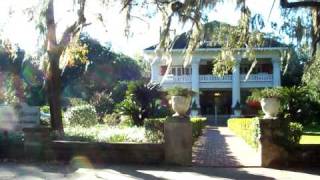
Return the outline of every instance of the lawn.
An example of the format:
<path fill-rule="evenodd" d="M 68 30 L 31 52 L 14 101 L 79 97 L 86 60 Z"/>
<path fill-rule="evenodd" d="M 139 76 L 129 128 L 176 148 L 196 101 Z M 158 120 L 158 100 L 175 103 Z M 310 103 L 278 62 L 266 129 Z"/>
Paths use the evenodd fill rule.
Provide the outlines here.
<path fill-rule="evenodd" d="M 305 127 L 304 130 L 303 134 L 300 141 L 300 144 L 320 144 L 320 127 Z"/>

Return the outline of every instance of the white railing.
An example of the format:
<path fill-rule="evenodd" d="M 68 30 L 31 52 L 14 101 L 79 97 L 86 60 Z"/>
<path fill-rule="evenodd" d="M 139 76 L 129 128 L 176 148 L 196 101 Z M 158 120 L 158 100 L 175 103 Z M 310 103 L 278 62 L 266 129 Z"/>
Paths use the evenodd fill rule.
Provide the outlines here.
<path fill-rule="evenodd" d="M 248 79 L 246 81 L 245 80 L 246 76 L 245 74 L 241 74 L 241 81 L 243 81 L 247 82 L 248 81 L 262 82 L 271 81 L 273 80 L 273 75 L 271 74 L 253 74 L 249 75 Z"/>
<path fill-rule="evenodd" d="M 191 77 L 192 79 L 191 75 L 187 75 L 177 76 L 169 75 L 165 77 L 164 81 L 168 83 L 174 83 L 178 82 L 183 83 L 191 83 Z M 161 78 L 163 78 L 162 76 Z"/>
<path fill-rule="evenodd" d="M 199 77 L 200 83 L 205 83 L 224 82 L 231 83 L 232 81 L 232 75 L 225 75 L 220 77 L 215 75 L 200 75 Z M 269 82 L 273 80 L 273 75 L 271 74 L 251 74 L 246 81 L 245 80 L 246 75 L 245 74 L 241 74 L 240 79 L 242 82 Z M 191 83 L 192 79 L 192 76 L 190 75 L 186 75 L 178 76 L 168 75 L 164 80 L 165 83 Z M 163 77 L 164 76 L 159 77 L 162 79 Z"/>
<path fill-rule="evenodd" d="M 200 82 L 231 82 L 232 80 L 232 75 L 225 75 L 220 77 L 215 75 L 200 75 Z"/>

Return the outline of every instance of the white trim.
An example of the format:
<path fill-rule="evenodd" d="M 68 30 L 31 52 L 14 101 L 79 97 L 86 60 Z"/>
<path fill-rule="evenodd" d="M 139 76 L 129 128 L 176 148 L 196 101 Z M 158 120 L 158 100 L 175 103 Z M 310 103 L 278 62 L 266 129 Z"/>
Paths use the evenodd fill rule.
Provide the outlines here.
<path fill-rule="evenodd" d="M 261 51 L 265 51 L 282 50 L 286 50 L 290 48 L 286 47 L 263 47 L 261 48 L 253 48 L 253 50 Z M 194 51 L 196 52 L 217 52 L 222 50 L 222 48 L 199 48 Z M 184 52 L 187 50 L 185 49 L 173 49 L 169 52 Z M 232 50 L 236 51 L 246 51 L 249 49 L 247 48 L 236 48 Z M 144 50 L 144 52 L 148 54 L 149 53 L 153 53 L 156 51 L 154 50 Z"/>

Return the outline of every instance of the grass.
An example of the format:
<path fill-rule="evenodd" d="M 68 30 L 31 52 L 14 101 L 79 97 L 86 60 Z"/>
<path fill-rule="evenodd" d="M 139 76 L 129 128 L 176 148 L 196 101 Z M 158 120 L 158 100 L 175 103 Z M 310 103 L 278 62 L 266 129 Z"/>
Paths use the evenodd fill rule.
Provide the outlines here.
<path fill-rule="evenodd" d="M 303 135 L 302 135 L 300 140 L 300 144 L 320 144 L 320 126 L 306 126 L 304 129 Z"/>

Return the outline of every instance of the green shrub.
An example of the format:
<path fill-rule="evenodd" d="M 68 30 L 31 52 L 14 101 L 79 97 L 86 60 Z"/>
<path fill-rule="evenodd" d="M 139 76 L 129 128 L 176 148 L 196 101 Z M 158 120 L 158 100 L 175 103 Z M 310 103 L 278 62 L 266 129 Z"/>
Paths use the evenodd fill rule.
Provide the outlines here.
<path fill-rule="evenodd" d="M 205 126 L 205 121 L 206 123 L 207 119 L 206 117 L 192 117 L 190 121 L 191 121 L 192 125 L 192 136 L 194 141 L 200 136 L 202 135 L 202 130 Z"/>
<path fill-rule="evenodd" d="M 173 113 L 171 109 L 171 108 L 164 106 L 162 106 L 158 104 L 156 108 L 155 108 L 153 112 L 150 116 L 150 118 L 164 118 L 172 115 Z"/>
<path fill-rule="evenodd" d="M 228 128 L 232 131 L 237 135 L 244 139 L 246 143 L 255 148 L 258 148 L 259 141 L 258 138 L 260 132 L 259 127 L 259 122 L 258 118 L 232 118 L 227 121 L 228 127 Z"/>
<path fill-rule="evenodd" d="M 42 107 L 41 105 L 40 110 L 45 113 L 50 113 L 50 107 L 47 105 L 43 106 Z"/>
<path fill-rule="evenodd" d="M 303 124 L 301 125 L 306 125 L 311 123 L 316 120 L 317 120 L 320 115 L 320 103 L 316 101 L 312 92 L 311 93 L 308 87 L 297 87 L 293 86 L 295 87 L 286 87 L 282 88 L 281 92 L 283 97 L 282 102 L 282 111 L 280 114 L 281 119 L 283 119 L 289 122 L 297 122 Z"/>
<path fill-rule="evenodd" d="M 84 100 L 80 98 L 69 98 L 67 99 L 68 103 L 67 101 L 69 107 L 77 106 L 84 105 L 88 104 L 89 103 Z"/>
<path fill-rule="evenodd" d="M 93 97 L 90 100 L 90 104 L 91 104 L 95 107 L 97 114 L 101 120 L 102 119 L 103 119 L 106 114 L 111 114 L 114 108 L 114 102 L 111 97 L 111 95 L 105 92 L 100 92 L 102 93 L 95 93 Z"/>
<path fill-rule="evenodd" d="M 81 106 L 77 106 L 69 108 L 65 114 L 64 118 L 67 124 L 74 126 L 75 125 L 83 126 L 84 127 L 89 127 L 98 124 L 98 118 L 94 107 L 90 105 L 79 105 Z"/>
<path fill-rule="evenodd" d="M 144 124 L 146 131 L 146 137 L 149 141 L 154 142 L 158 142 L 156 143 L 163 142 L 164 140 L 164 122 L 169 118 L 148 118 L 150 119 L 146 119 Z M 207 118 L 203 117 L 192 117 L 190 121 L 192 125 L 192 133 L 193 141 L 195 141 L 198 137 L 202 135 L 202 131 L 205 126 L 205 122 L 207 121 Z"/>
<path fill-rule="evenodd" d="M 266 88 L 264 89 L 255 89 L 253 90 L 251 95 L 246 99 L 248 100 L 255 101 L 259 101 L 263 98 L 282 98 L 282 92 L 281 94 L 282 88 Z"/>
<path fill-rule="evenodd" d="M 104 123 L 109 126 L 115 126 L 119 125 L 121 121 L 120 116 L 122 116 L 116 113 L 111 113 L 113 114 L 106 114 L 103 118 L 103 123 Z"/>
<path fill-rule="evenodd" d="M 303 131 L 303 126 L 299 123 L 294 122 L 290 122 L 289 125 L 289 130 L 287 138 L 289 142 L 289 143 L 294 144 L 298 144 L 302 135 Z"/>
<path fill-rule="evenodd" d="M 171 96 L 191 96 L 195 93 L 194 92 L 187 88 L 184 88 L 182 87 L 177 86 L 169 89 L 168 90 L 168 95 Z"/>
<path fill-rule="evenodd" d="M 117 110 L 121 113 L 126 115 L 130 115 L 133 121 L 136 126 L 142 126 L 145 118 L 151 117 L 156 107 L 156 101 L 160 96 L 160 88 L 158 84 L 146 84 L 145 85 L 143 81 L 137 81 L 133 82 L 130 82 L 126 93 L 126 97 L 122 102 L 117 105 Z"/>
<path fill-rule="evenodd" d="M 164 123 L 166 119 L 167 118 L 148 118 L 150 119 L 145 119 L 144 124 L 146 136 L 147 139 L 151 142 L 159 143 L 164 141 Z"/>
<path fill-rule="evenodd" d="M 119 126 L 122 127 L 133 127 L 134 125 L 133 121 L 131 117 L 132 116 L 124 115 L 120 115 L 120 121 Z"/>

